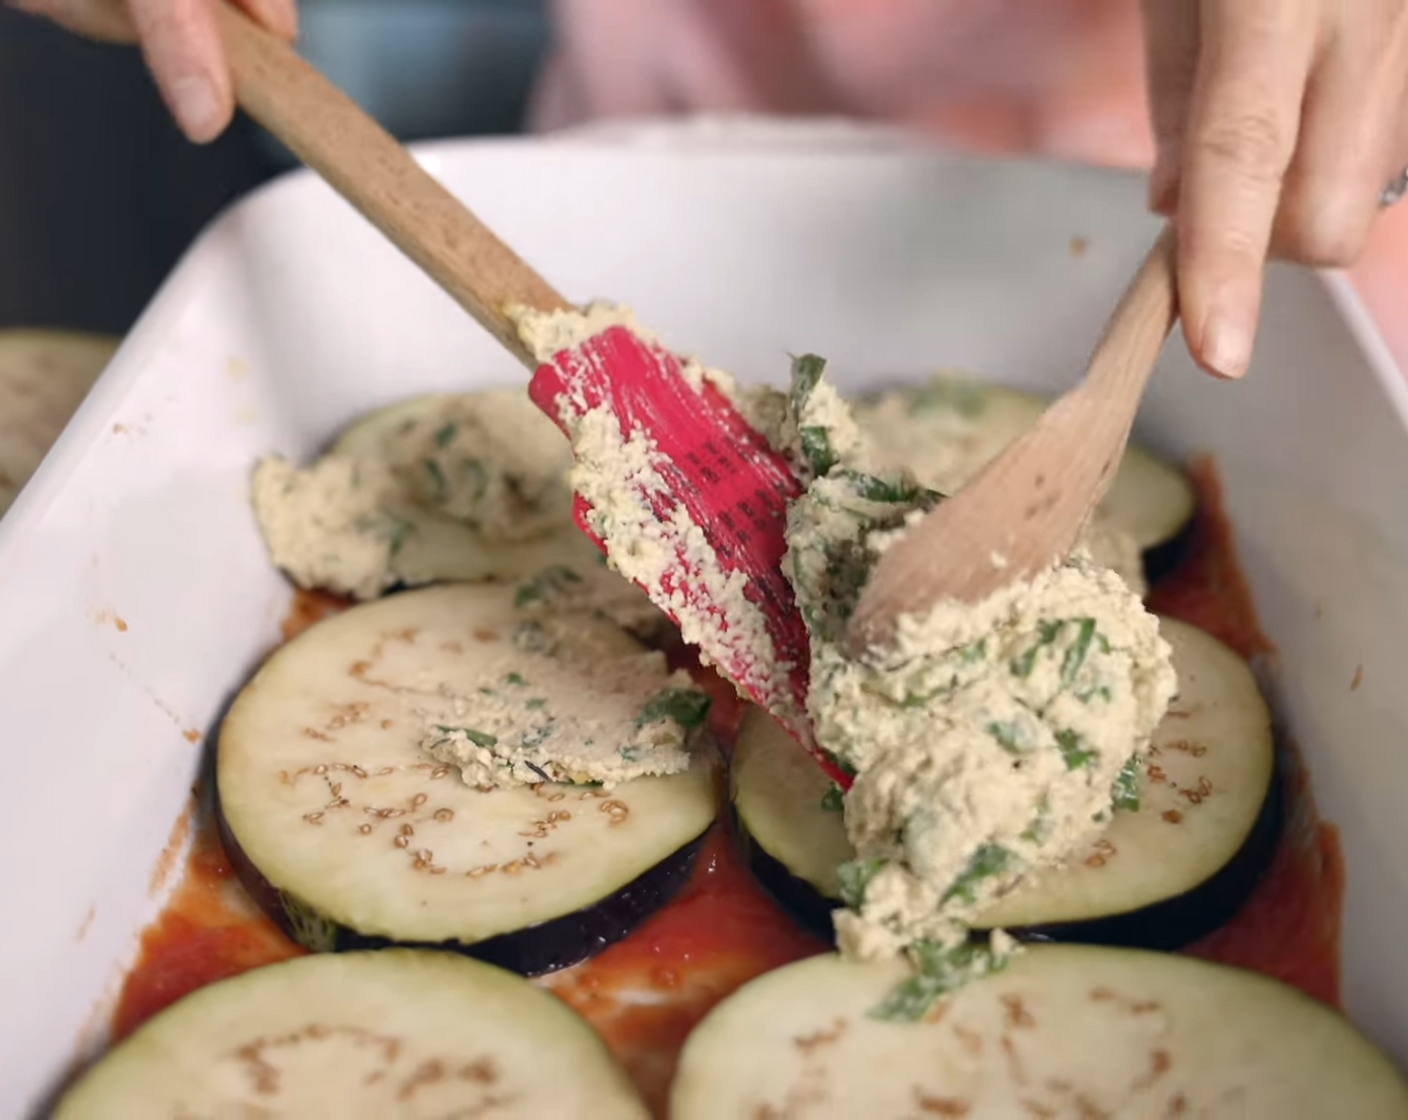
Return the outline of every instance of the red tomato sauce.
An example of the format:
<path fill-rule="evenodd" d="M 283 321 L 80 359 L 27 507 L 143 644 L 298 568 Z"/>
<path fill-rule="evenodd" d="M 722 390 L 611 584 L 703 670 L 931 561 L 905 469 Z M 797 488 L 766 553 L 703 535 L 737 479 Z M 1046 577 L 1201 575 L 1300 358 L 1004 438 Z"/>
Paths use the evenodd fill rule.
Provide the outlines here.
<path fill-rule="evenodd" d="M 680 1048 L 693 1026 L 719 1001 L 757 975 L 827 949 L 827 945 L 795 924 L 748 873 L 726 824 L 719 823 L 701 851 L 692 877 L 678 896 L 628 937 L 584 964 L 544 979 L 542 983 L 592 1023 L 638 1084 L 655 1114 L 661 1116 Z M 1293 744 L 1282 743 L 1287 773 L 1287 826 L 1272 866 L 1233 921 L 1185 950 L 1191 954 L 1268 973 L 1332 1004 L 1339 1004 L 1339 945 L 1345 872 L 1336 830 L 1317 817 L 1307 778 Z M 126 981 L 113 1027 L 119 1039 L 172 1002 L 205 984 L 304 953 L 263 916 L 239 887 L 207 817 L 193 845 L 184 878 L 162 916 L 143 934 L 140 959 Z M 1275 653 L 1256 621 L 1251 595 L 1238 567 L 1215 466 L 1205 459 L 1192 467 L 1200 505 L 1184 560 L 1152 591 L 1150 608 L 1205 629 L 1249 659 Z M 715 699 L 711 726 L 728 750 L 744 709 L 729 686 L 678 645 L 667 651 L 672 663 L 690 669 Z M 350 604 L 331 595 L 299 591 L 282 629 L 286 640 Z M 662 998 L 647 1002 L 626 993 L 658 993 Z"/>

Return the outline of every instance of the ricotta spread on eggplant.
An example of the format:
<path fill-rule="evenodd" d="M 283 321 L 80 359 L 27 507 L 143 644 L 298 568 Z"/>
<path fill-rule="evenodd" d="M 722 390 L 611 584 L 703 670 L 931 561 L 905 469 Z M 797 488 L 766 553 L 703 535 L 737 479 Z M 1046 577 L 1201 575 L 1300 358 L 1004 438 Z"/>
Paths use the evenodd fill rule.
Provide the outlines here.
<path fill-rule="evenodd" d="M 489 391 L 414 399 L 367 416 L 347 430 L 328 453 L 302 469 L 280 456 L 267 456 L 257 464 L 252 481 L 252 503 L 273 561 L 299 584 L 369 600 L 397 583 L 524 574 L 546 560 L 544 546 L 577 533 L 571 519 L 572 495 L 565 478 L 570 459 L 568 446 L 522 391 Z M 576 551 L 588 554 L 584 540 Z"/>
<path fill-rule="evenodd" d="M 791 410 L 814 478 L 789 515 L 789 572 L 813 642 L 809 707 L 818 741 L 855 779 L 843 803 L 847 832 L 858 856 L 838 871 L 845 908 L 835 917 L 839 948 L 850 957 L 877 960 L 907 952 L 917 974 L 885 1010 L 896 1018 L 922 1014 L 937 995 L 1002 961 L 1012 944 L 999 930 L 986 948 L 968 942 L 970 919 L 1027 875 L 1059 864 L 1098 835 L 1176 689 L 1170 653 L 1156 622 L 1120 577 L 1079 552 L 1066 563 L 971 606 L 942 602 L 925 614 L 900 618 L 893 647 L 852 657 L 846 646 L 846 624 L 872 567 L 889 543 L 942 498 L 904 473 L 871 473 L 844 407 L 821 377 L 821 360 L 807 357 L 795 363 Z"/>
<path fill-rule="evenodd" d="M 629 652 L 603 644 L 599 612 L 572 608 L 571 594 L 583 581 L 570 567 L 547 569 L 516 589 L 514 604 L 521 617 L 493 667 L 472 690 L 438 684 L 439 703 L 422 711 L 422 749 L 433 760 L 457 767 L 466 783 L 480 789 L 547 782 L 599 785 L 607 789 L 637 777 L 679 774 L 688 769 L 704 728 L 710 701 L 685 671 L 669 671 L 664 653 L 643 649 Z"/>

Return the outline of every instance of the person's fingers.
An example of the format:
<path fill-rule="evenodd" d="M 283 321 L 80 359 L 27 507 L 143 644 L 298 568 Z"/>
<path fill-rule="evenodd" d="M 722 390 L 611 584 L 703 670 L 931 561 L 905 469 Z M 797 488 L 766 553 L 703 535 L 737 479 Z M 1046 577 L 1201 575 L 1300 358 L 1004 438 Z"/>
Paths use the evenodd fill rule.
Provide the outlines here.
<path fill-rule="evenodd" d="M 43 17 L 74 33 L 105 41 L 130 43 L 136 40 L 136 31 L 123 0 L 6 0 L 6 6 L 25 13 Z"/>
<path fill-rule="evenodd" d="M 1149 109 L 1156 146 L 1156 156 L 1149 183 L 1149 206 L 1158 213 L 1171 214 L 1176 206 L 1182 144 L 1187 118 L 1187 111 L 1197 69 L 1198 51 L 1198 5 L 1187 0 L 1142 0 Z"/>
<path fill-rule="evenodd" d="M 298 15 L 295 0 L 234 0 L 252 19 L 285 40 L 292 41 L 296 39 L 298 34 Z"/>
<path fill-rule="evenodd" d="M 1260 303 L 1265 259 L 1285 173 L 1296 146 L 1303 93 L 1316 42 L 1315 4 L 1300 0 L 1203 0 L 1200 7 L 1201 54 L 1188 116 L 1176 218 L 1179 234 L 1179 294 L 1185 335 L 1192 354 L 1206 370 L 1224 377 L 1241 377 L 1250 361 Z"/>
<path fill-rule="evenodd" d="M 193 141 L 201 144 L 217 137 L 231 121 L 234 108 L 233 90 L 211 0 L 128 0 L 145 59 L 170 110 L 184 133 Z"/>
<path fill-rule="evenodd" d="M 1408 57 L 1408 8 L 1393 4 L 1394 12 L 1375 5 L 1387 18 L 1346 21 L 1333 42 L 1327 44 L 1306 93 L 1297 150 L 1286 177 L 1281 206 L 1273 232 L 1273 254 L 1310 265 L 1342 267 L 1352 263 L 1361 252 L 1379 208 L 1379 196 L 1387 180 L 1402 166 L 1405 94 L 1404 60 Z"/>

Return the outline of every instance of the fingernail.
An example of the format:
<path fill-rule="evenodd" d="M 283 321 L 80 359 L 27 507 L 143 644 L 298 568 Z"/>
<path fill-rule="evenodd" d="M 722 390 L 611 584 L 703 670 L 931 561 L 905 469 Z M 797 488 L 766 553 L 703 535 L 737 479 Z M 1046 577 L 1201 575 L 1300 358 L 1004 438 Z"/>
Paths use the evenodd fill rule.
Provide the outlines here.
<path fill-rule="evenodd" d="M 1242 317 L 1223 310 L 1214 310 L 1209 315 L 1202 332 L 1201 355 L 1204 362 L 1214 373 L 1231 380 L 1244 376 L 1250 361 L 1253 346 L 1253 331 L 1249 322 Z"/>
<path fill-rule="evenodd" d="M 222 128 L 223 124 L 220 102 L 213 83 L 203 76 L 192 76 L 177 79 L 172 82 L 168 93 L 172 112 L 184 132 L 195 142 L 204 142 L 214 138 Z"/>

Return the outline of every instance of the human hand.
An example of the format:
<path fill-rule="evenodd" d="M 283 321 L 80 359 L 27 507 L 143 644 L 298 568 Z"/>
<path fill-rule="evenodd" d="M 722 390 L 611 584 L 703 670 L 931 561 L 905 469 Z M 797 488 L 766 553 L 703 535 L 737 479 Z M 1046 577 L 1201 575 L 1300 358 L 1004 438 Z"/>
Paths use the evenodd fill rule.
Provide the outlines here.
<path fill-rule="evenodd" d="M 103 41 L 138 43 L 166 104 L 184 133 L 194 142 L 205 143 L 217 137 L 228 126 L 234 111 L 233 86 L 215 18 L 214 4 L 224 0 L 5 0 L 13 8 L 46 17 L 72 31 Z M 296 0 L 232 0 L 258 22 L 279 36 L 292 40 L 297 34 Z"/>
<path fill-rule="evenodd" d="M 1380 206 L 1380 195 L 1408 164 L 1408 0 L 1143 0 L 1151 112 L 1159 151 L 1150 183 L 1150 206 L 1174 219 L 1179 232 L 1179 294 L 1185 335 L 1191 352 L 1204 368 L 1220 377 L 1241 377 L 1249 363 L 1261 299 L 1264 263 L 1269 255 L 1316 266 L 1347 267 L 1359 256 Z"/>

